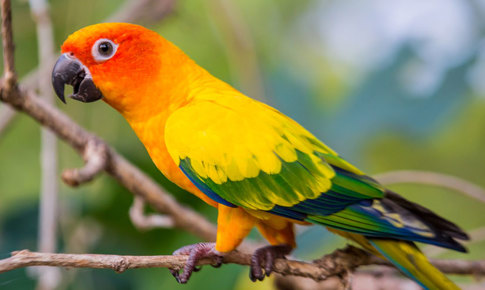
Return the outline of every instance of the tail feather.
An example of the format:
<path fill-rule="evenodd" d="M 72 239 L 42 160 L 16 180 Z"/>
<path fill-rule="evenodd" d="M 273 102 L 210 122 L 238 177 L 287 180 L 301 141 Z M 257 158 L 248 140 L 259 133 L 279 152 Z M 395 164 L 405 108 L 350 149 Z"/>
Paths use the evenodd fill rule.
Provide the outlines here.
<path fill-rule="evenodd" d="M 427 289 L 461 289 L 450 280 L 441 272 L 431 264 L 424 254 L 411 242 L 393 240 L 379 239 L 368 239 L 369 243 L 383 256 L 397 267 L 406 275 L 414 280 L 424 288 Z"/>
<path fill-rule="evenodd" d="M 415 281 L 425 289 L 442 289 L 446 290 L 461 289 L 450 280 L 440 271 L 430 263 L 426 257 L 417 247 L 413 242 L 391 239 L 373 238 L 358 234 L 327 227 L 328 230 L 345 238 L 352 240 L 357 243 L 366 250 L 376 255 L 389 261 L 399 269 L 404 274 Z"/>

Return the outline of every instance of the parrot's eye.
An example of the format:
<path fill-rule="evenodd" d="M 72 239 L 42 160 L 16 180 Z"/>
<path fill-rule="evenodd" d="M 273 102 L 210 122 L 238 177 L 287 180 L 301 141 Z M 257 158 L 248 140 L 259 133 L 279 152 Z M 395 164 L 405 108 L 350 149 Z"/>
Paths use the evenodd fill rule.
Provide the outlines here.
<path fill-rule="evenodd" d="M 98 62 L 102 62 L 107 60 L 111 58 L 116 52 L 118 45 L 117 45 L 112 41 L 108 39 L 100 39 L 95 42 L 95 43 L 92 48 L 92 54 L 94 59 Z"/>

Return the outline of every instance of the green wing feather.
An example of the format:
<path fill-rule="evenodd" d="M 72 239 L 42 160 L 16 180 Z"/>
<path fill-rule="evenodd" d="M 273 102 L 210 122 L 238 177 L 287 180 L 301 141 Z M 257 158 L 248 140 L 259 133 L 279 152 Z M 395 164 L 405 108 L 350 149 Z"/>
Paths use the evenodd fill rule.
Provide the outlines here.
<path fill-rule="evenodd" d="M 167 122 L 165 138 L 168 150 L 174 160 L 199 188 L 203 187 L 205 192 L 210 191 L 221 199 L 231 204 L 254 210 L 268 211 L 277 206 L 290 207 L 308 199 L 316 199 L 324 193 L 338 195 L 328 202 L 338 204 L 333 211 L 340 209 L 349 203 L 359 199 L 382 198 L 385 190 L 375 183 L 354 177 L 363 173 L 344 160 L 297 123 L 273 109 L 262 104 L 253 102 L 236 105 L 229 108 L 216 102 L 203 101 L 183 108 L 173 114 Z M 352 176 L 336 175 L 335 166 L 353 174 Z M 250 116 L 245 116 L 233 107 L 251 112 Z M 339 191 L 331 191 L 332 187 Z"/>
<path fill-rule="evenodd" d="M 231 206 L 239 206 L 251 210 L 264 211 L 297 220 L 307 221 L 372 237 L 394 238 L 429 243 L 462 251 L 466 250 L 453 238 L 466 239 L 466 234 L 456 226 L 426 209 L 390 193 L 375 181 L 344 160 L 297 123 L 270 107 L 246 98 L 235 98 L 228 100 L 223 99 L 195 102 L 175 112 L 167 121 L 165 137 L 168 150 L 174 160 L 195 185 L 215 201 Z"/>

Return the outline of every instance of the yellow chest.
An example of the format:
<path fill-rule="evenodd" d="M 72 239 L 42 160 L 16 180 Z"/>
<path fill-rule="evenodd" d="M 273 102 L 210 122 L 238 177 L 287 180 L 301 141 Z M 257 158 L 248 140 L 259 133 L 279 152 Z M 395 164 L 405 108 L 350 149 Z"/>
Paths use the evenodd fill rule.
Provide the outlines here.
<path fill-rule="evenodd" d="M 161 172 L 161 173 L 178 186 L 197 196 L 213 207 L 217 207 L 217 203 L 210 199 L 195 186 L 185 175 L 182 171 L 175 163 L 169 154 L 164 140 L 166 116 L 167 115 L 161 114 L 142 122 L 130 122 L 130 124 L 140 140 L 144 145 L 153 162 Z"/>

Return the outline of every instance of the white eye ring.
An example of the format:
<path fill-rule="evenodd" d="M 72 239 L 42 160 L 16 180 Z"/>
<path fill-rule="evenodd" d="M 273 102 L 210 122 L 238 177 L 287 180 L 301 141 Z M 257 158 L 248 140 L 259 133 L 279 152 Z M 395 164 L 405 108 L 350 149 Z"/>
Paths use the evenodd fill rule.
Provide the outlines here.
<path fill-rule="evenodd" d="M 102 38 L 103 39 L 98 39 L 94 44 L 91 51 L 93 57 L 96 62 L 102 62 L 108 60 L 114 56 L 117 50 L 118 46 L 117 44 L 116 44 L 112 41 L 108 39 Z"/>

